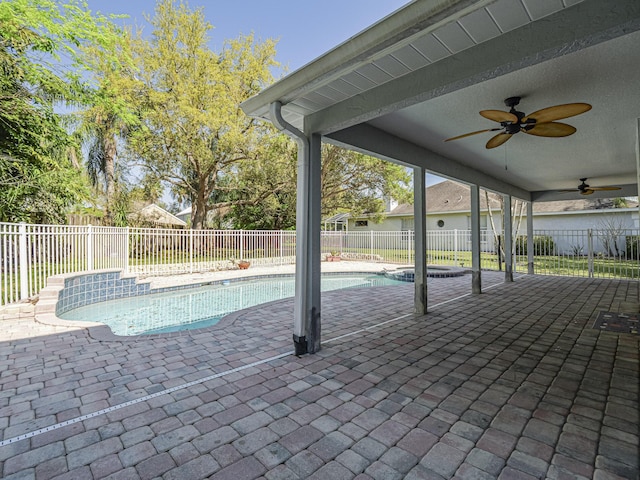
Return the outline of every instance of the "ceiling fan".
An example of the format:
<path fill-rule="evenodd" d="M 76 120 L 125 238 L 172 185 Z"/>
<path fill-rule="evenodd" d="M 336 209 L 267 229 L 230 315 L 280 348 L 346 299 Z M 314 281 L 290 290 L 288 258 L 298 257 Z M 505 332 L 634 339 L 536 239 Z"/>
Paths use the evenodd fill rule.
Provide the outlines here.
<path fill-rule="evenodd" d="M 576 189 L 571 189 L 559 190 L 559 192 L 564 193 L 578 192 L 582 195 L 590 195 L 597 191 L 607 191 L 620 190 L 621 187 L 612 186 L 590 187 L 586 182 L 587 178 L 581 178 L 580 181 L 582 182 Z"/>
<path fill-rule="evenodd" d="M 510 108 L 509 112 L 498 110 L 483 110 L 479 112 L 481 116 L 500 123 L 501 127 L 481 130 L 449 138 L 444 141 L 451 141 L 482 133 L 494 131 L 502 131 L 487 141 L 486 148 L 490 149 L 502 145 L 518 132 L 522 132 L 532 135 L 547 137 L 563 137 L 568 136 L 576 132 L 576 128 L 567 124 L 554 121 L 583 113 L 593 108 L 588 103 L 575 103 L 559 105 L 545 108 L 528 115 L 514 109 L 519 103 L 522 98 L 518 96 L 505 99 L 504 104 Z"/>

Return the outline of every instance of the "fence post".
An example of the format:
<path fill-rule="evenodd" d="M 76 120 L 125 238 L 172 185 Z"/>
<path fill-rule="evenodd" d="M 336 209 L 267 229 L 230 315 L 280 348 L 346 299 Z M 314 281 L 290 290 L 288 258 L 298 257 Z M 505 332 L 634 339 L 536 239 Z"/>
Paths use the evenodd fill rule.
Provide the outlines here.
<path fill-rule="evenodd" d="M 594 262 L 593 239 L 593 233 L 592 229 L 587 229 L 588 247 L 588 277 L 593 279 L 594 275 Z"/>
<path fill-rule="evenodd" d="M 454 265 L 458 267 L 458 229 L 454 229 Z"/>
<path fill-rule="evenodd" d="M 127 274 L 129 273 L 130 251 L 130 227 L 126 225 L 125 230 L 125 248 L 124 269 L 124 273 Z"/>
<path fill-rule="evenodd" d="M 242 228 L 239 232 L 240 247 L 239 248 L 239 256 L 238 260 L 240 260 L 244 259 L 244 231 Z"/>
<path fill-rule="evenodd" d="M 87 270 L 93 270 L 93 236 L 92 225 L 90 224 L 88 225 L 87 234 Z"/>
<path fill-rule="evenodd" d="M 29 297 L 28 287 L 29 273 L 27 255 L 27 240 L 26 223 L 21 222 L 19 226 L 19 263 L 20 285 L 20 300 L 25 299 Z"/>
<path fill-rule="evenodd" d="M 194 250 L 193 233 L 193 229 L 189 229 L 189 272 L 193 274 L 193 258 Z"/>
<path fill-rule="evenodd" d="M 280 260 L 279 264 L 282 265 L 284 264 L 284 231 L 280 229 L 279 234 L 280 239 L 279 244 L 279 252 Z"/>
<path fill-rule="evenodd" d="M 373 250 L 374 238 L 374 234 L 373 229 L 370 233 L 370 259 L 373 259 Z"/>

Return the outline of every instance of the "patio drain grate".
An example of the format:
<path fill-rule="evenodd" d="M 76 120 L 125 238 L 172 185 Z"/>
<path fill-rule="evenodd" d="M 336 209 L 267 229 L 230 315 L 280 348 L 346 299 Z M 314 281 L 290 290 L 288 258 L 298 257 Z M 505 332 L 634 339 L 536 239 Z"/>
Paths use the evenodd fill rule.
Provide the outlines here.
<path fill-rule="evenodd" d="M 603 331 L 622 333 L 628 333 L 638 335 L 639 320 L 640 314 L 636 313 L 627 313 L 609 312 L 601 311 L 594 323 L 593 328 Z"/>

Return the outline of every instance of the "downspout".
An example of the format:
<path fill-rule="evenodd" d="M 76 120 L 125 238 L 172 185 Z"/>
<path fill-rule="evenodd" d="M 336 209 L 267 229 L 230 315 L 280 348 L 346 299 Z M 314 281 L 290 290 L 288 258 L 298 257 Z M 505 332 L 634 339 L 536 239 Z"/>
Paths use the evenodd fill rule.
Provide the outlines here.
<path fill-rule="evenodd" d="M 297 170 L 296 239 L 296 259 L 295 282 L 294 315 L 293 338 L 296 356 L 305 354 L 309 352 L 306 335 L 308 330 L 307 312 L 310 298 L 310 285 L 308 263 L 309 253 L 309 206 L 308 195 L 309 163 L 307 159 L 310 154 L 310 146 L 309 139 L 299 130 L 284 120 L 281 113 L 282 103 L 277 101 L 270 104 L 270 117 L 272 122 L 277 128 L 296 140 L 298 144 Z"/>

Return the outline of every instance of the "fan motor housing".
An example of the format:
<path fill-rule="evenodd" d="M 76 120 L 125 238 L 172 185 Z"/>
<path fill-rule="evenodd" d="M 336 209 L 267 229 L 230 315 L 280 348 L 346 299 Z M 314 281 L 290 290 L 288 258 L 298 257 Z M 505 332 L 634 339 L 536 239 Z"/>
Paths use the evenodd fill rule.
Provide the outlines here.
<path fill-rule="evenodd" d="M 519 132 L 521 127 L 519 122 L 517 123 L 507 123 L 504 125 L 505 129 L 505 133 L 510 134 L 514 134 Z"/>

